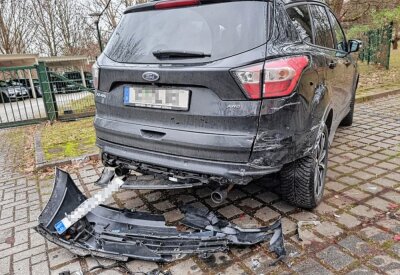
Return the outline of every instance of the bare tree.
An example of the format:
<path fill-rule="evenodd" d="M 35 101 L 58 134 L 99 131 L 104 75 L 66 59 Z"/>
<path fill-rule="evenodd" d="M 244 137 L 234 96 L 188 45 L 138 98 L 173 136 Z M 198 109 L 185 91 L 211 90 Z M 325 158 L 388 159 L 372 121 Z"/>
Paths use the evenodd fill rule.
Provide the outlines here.
<path fill-rule="evenodd" d="M 0 53 L 6 54 L 19 53 L 26 53 L 35 34 L 35 26 L 30 24 L 28 15 L 31 11 L 31 7 L 29 2 L 25 1 L 0 0 Z"/>

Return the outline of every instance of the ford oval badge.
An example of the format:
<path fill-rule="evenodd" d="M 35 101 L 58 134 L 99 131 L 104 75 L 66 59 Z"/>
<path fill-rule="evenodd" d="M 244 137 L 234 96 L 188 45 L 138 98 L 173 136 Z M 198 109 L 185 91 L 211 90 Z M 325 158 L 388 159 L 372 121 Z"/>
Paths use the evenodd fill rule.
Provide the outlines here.
<path fill-rule="evenodd" d="M 144 74 L 143 72 L 142 78 L 147 81 L 151 82 L 155 82 L 156 81 L 160 79 L 158 78 L 160 78 L 158 74 L 154 72 L 145 72 Z"/>

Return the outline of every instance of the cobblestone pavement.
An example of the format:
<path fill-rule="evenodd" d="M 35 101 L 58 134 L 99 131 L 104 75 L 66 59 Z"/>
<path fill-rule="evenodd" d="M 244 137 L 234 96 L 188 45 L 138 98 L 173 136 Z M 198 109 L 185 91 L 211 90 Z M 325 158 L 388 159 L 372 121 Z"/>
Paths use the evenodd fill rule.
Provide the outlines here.
<path fill-rule="evenodd" d="M 274 257 L 265 244 L 243 249 L 233 248 L 227 253 L 219 253 L 207 259 L 194 257 L 159 266 L 153 262 L 131 261 L 126 265 L 133 271 L 147 272 L 157 268 L 170 271 L 174 274 L 265 274 L 269 273 L 282 274 L 297 273 L 306 274 L 400 274 L 400 242 L 395 240 L 400 231 L 400 94 L 357 106 L 354 127 L 339 129 L 330 152 L 328 179 L 324 200 L 318 208 L 312 212 L 304 211 L 286 204 L 262 182 L 253 183 L 243 188 L 234 188 L 225 204 L 217 207 L 210 202 L 208 188 L 178 191 L 152 192 L 126 191 L 115 194 L 108 204 L 120 207 L 163 213 L 168 221 L 177 221 L 182 215 L 177 208 L 183 204 L 192 203 L 212 208 L 235 223 L 244 224 L 265 225 L 274 218 L 282 215 L 288 256 L 283 262 L 274 267 L 268 267 Z M 32 229 L 40 210 L 46 203 L 51 192 L 52 179 L 39 181 L 23 177 L 17 177 L 8 168 L 8 162 L 17 158 L 12 153 L 10 142 L 4 139 L 5 131 L 0 131 L 0 274 L 45 274 L 50 272 L 56 274 L 62 271 L 87 270 L 96 265 L 94 258 L 77 258 L 66 250 L 46 241 Z M 87 196 L 98 190 L 93 184 L 101 170 L 101 165 L 84 164 L 72 176 Z M 296 223 L 303 220 L 320 221 L 319 225 L 303 228 L 303 242 L 297 238 Z M 96 270 L 105 274 L 119 274 L 119 269 L 104 271 Z M 102 263 L 107 264 L 113 261 L 101 259 Z"/>

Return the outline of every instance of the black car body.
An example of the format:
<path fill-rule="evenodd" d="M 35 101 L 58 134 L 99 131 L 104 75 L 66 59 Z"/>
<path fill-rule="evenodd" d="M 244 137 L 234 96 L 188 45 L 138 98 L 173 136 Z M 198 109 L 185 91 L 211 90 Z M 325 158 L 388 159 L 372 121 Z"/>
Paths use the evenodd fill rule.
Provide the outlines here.
<path fill-rule="evenodd" d="M 96 113 L 95 124 L 98 146 L 102 149 L 104 163 L 109 166 L 123 166 L 145 173 L 161 174 L 183 186 L 188 180 L 205 179 L 223 184 L 243 184 L 271 173 L 280 172 L 283 197 L 291 203 L 306 208 L 314 208 L 322 198 L 326 171 L 328 147 L 339 124 L 351 126 L 358 75 L 356 64 L 350 53 L 358 50 L 359 41 L 347 41 L 338 21 L 325 3 L 313 1 L 219 1 L 178 0 L 174 1 L 155 1 L 126 9 L 124 16 L 94 68 L 93 73 L 96 90 Z"/>
<path fill-rule="evenodd" d="M 65 72 L 64 75 L 67 78 L 74 81 L 79 84 L 82 85 L 82 79 L 81 72 L 75 71 L 71 71 L 69 72 Z M 92 74 L 89 72 L 84 72 L 86 87 L 91 88 L 93 88 L 93 83 Z"/>

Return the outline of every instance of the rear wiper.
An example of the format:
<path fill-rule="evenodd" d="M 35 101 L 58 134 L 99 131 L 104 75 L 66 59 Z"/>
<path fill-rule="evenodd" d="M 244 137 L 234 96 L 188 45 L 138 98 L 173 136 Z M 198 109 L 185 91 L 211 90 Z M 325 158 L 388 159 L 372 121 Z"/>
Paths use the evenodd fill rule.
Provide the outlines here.
<path fill-rule="evenodd" d="M 199 58 L 210 57 L 211 55 L 212 54 L 207 54 L 203 52 L 190 51 L 186 51 L 166 50 L 158 50 L 153 52 L 153 55 L 159 59 L 174 58 Z"/>

